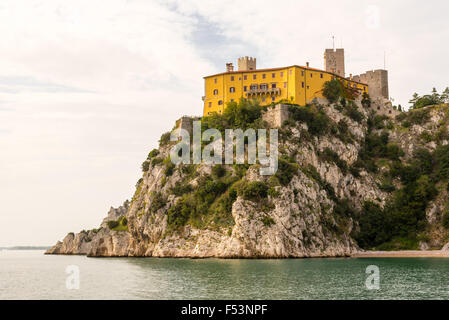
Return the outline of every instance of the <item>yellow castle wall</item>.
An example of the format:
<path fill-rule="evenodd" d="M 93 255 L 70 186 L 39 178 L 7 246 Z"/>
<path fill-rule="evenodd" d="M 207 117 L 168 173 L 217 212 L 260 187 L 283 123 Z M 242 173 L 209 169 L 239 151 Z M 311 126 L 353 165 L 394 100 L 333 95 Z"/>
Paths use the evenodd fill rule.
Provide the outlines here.
<path fill-rule="evenodd" d="M 205 77 L 205 83 L 204 108 L 203 115 L 208 116 L 215 112 L 221 114 L 224 110 L 228 102 L 237 101 L 242 97 L 246 98 L 246 94 L 250 89 L 250 85 L 257 85 L 266 84 L 271 88 L 274 83 L 276 88 L 280 88 L 280 94 L 275 96 L 274 101 L 269 94 L 260 95 L 258 98 L 261 105 L 265 105 L 282 100 L 286 100 L 300 105 L 304 105 L 310 102 L 315 98 L 323 97 L 322 92 L 323 86 L 325 82 L 337 78 L 341 79 L 345 84 L 350 83 L 351 86 L 368 91 L 368 86 L 364 84 L 359 83 L 340 77 L 328 72 L 297 66 L 282 68 L 253 70 L 249 71 L 229 72 L 207 77 Z M 234 88 L 234 92 L 231 92 L 231 88 Z"/>

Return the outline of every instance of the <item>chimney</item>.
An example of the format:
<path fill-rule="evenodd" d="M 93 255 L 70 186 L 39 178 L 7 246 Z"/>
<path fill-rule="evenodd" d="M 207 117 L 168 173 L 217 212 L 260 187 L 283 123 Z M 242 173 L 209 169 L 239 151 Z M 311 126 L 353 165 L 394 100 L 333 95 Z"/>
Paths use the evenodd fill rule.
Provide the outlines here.
<path fill-rule="evenodd" d="M 309 67 L 309 62 L 306 62 L 306 66 Z"/>
<path fill-rule="evenodd" d="M 233 63 L 226 63 L 226 72 L 233 72 L 234 70 L 234 68 Z"/>

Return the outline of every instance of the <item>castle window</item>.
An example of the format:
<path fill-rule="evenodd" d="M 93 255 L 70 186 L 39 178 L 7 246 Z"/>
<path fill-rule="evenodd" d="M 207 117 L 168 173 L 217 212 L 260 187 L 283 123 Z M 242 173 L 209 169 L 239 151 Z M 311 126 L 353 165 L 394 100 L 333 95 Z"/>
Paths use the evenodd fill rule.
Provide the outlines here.
<path fill-rule="evenodd" d="M 323 78 L 323 74 L 321 72 L 320 77 L 321 78 Z"/>
<path fill-rule="evenodd" d="M 214 89 L 213 93 L 214 95 L 218 95 L 218 89 Z"/>
<path fill-rule="evenodd" d="M 307 89 L 309 89 L 309 86 L 307 86 Z"/>
<path fill-rule="evenodd" d="M 244 86 L 243 89 L 244 92 L 248 91 L 247 90 L 247 86 Z"/>
<path fill-rule="evenodd" d="M 275 78 L 275 73 L 272 73 L 272 78 Z"/>
<path fill-rule="evenodd" d="M 258 89 L 258 85 L 256 84 L 254 84 L 250 86 L 250 90 L 257 90 Z"/>
<path fill-rule="evenodd" d="M 284 82 L 284 88 L 287 88 L 287 82 Z"/>
<path fill-rule="evenodd" d="M 257 80 L 257 75 L 255 73 L 253 76 L 254 81 L 256 78 Z"/>
<path fill-rule="evenodd" d="M 304 76 L 304 71 L 301 71 L 301 76 Z"/>
<path fill-rule="evenodd" d="M 280 77 L 283 77 L 283 72 L 280 72 Z"/>
<path fill-rule="evenodd" d="M 214 81 L 215 85 L 217 82 L 217 78 L 215 78 Z"/>
<path fill-rule="evenodd" d="M 247 80 L 247 75 L 244 75 L 244 80 Z"/>
<path fill-rule="evenodd" d="M 289 72 L 290 76 L 292 74 L 292 70 L 290 68 Z"/>
<path fill-rule="evenodd" d="M 313 76 L 313 74 L 311 72 L 310 75 L 311 79 Z"/>
<path fill-rule="evenodd" d="M 302 88 L 304 88 L 304 82 L 301 83 Z"/>
<path fill-rule="evenodd" d="M 366 87 L 364 87 L 364 91 L 366 91 Z"/>
<path fill-rule="evenodd" d="M 263 74 L 262 77 L 264 80 L 266 78 L 266 74 Z"/>
<path fill-rule="evenodd" d="M 234 93 L 235 91 L 235 87 L 230 87 L 230 93 Z"/>
<path fill-rule="evenodd" d="M 234 81 L 234 76 L 231 76 L 231 81 Z"/>
<path fill-rule="evenodd" d="M 212 102 L 209 102 L 209 108 L 211 108 L 212 104 Z"/>
<path fill-rule="evenodd" d="M 222 100 L 219 100 L 218 103 L 218 105 L 222 105 L 223 104 Z"/>
<path fill-rule="evenodd" d="M 271 96 L 272 101 L 275 101 L 275 96 Z"/>
<path fill-rule="evenodd" d="M 261 89 L 265 90 L 268 89 L 268 84 L 261 84 L 260 86 L 260 90 Z"/>
<path fill-rule="evenodd" d="M 272 86 L 272 88 L 276 88 L 276 83 L 273 83 Z"/>

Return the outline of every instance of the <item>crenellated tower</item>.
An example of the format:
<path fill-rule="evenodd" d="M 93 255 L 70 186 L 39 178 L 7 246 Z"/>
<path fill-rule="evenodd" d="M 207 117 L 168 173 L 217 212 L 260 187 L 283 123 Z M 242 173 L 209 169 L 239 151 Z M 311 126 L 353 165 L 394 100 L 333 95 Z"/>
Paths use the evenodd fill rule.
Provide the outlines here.
<path fill-rule="evenodd" d="M 238 58 L 238 71 L 255 70 L 256 70 L 256 58 L 245 56 L 246 57 L 242 57 Z"/>

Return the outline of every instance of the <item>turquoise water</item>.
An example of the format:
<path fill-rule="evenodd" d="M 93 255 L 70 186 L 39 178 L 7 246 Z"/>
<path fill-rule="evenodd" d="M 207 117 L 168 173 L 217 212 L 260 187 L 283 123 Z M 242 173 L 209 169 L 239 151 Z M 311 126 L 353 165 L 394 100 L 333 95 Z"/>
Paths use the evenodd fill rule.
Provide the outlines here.
<path fill-rule="evenodd" d="M 449 299 L 449 259 L 430 258 L 362 259 L 311 259 L 289 260 L 233 260 L 207 259 L 203 260 L 142 258 L 89 258 L 82 256 L 45 256 L 42 251 L 0 251 L 0 299 Z M 379 266 L 380 276 L 380 290 L 368 290 L 364 284 L 368 275 L 364 272 L 369 265 Z M 79 289 L 67 289 L 66 280 L 70 275 L 66 274 L 66 266 L 76 266 L 79 271 Z"/>

